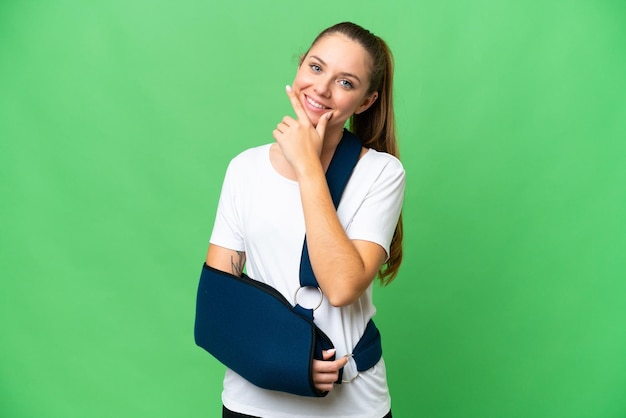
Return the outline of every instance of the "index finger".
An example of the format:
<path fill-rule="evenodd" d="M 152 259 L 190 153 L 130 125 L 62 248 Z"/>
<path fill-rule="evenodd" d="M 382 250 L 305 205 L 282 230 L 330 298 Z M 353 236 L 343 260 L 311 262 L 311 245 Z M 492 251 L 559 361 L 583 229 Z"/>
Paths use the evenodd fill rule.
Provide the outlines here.
<path fill-rule="evenodd" d="M 290 100 L 295 113 L 299 120 L 309 120 L 308 116 L 304 110 L 298 98 L 293 90 L 290 85 L 286 85 L 286 91 L 288 96 Z"/>
<path fill-rule="evenodd" d="M 313 360 L 313 371 L 317 373 L 323 374 L 330 373 L 337 373 L 340 368 L 344 366 L 336 360 L 335 361 Z"/>

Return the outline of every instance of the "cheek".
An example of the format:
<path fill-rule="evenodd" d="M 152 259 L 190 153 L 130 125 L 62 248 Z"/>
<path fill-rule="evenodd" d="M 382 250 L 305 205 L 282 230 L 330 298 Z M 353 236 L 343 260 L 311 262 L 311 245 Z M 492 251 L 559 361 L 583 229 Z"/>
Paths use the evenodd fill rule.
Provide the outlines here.
<path fill-rule="evenodd" d="M 342 108 L 342 113 L 346 113 L 348 117 L 358 110 L 359 106 L 362 103 L 353 97 L 342 97 L 337 103 L 338 107 Z"/>
<path fill-rule="evenodd" d="M 296 74 L 294 78 L 293 84 L 294 86 L 299 85 L 305 85 L 309 83 L 309 81 L 307 75 L 300 69 Z"/>

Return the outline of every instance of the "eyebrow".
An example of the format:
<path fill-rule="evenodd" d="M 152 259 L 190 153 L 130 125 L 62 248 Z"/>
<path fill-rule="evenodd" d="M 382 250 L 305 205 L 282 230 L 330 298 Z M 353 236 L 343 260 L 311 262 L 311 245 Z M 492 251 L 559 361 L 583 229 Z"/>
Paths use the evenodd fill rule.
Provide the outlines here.
<path fill-rule="evenodd" d="M 343 72 L 342 71 L 341 75 L 351 77 L 355 79 L 360 83 L 362 83 L 361 82 L 360 78 L 356 75 L 351 73 Z M 323 60 L 319 57 L 314 55 L 310 55 L 310 58 L 312 58 L 320 62 L 321 64 L 326 66 L 327 65 L 324 60 Z"/>

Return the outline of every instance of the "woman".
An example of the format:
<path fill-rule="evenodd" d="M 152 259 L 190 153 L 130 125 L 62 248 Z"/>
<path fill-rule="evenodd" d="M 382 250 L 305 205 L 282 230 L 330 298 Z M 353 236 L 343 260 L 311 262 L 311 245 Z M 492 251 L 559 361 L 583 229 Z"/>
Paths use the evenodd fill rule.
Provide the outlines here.
<path fill-rule="evenodd" d="M 287 87 L 287 94 L 295 112 L 295 118 L 285 116 L 273 132 L 275 143 L 247 150 L 231 161 L 224 182 L 206 261 L 207 266 L 241 276 L 245 265 L 248 276 L 273 286 L 290 301 L 299 287 L 298 275 L 303 238 L 306 234 L 311 265 L 324 296 L 322 304 L 315 312 L 315 322 L 330 338 L 336 348 L 324 353 L 324 360 L 314 360 L 313 367 L 315 387 L 330 394 L 322 398 L 309 398 L 258 388 L 231 370 L 226 371 L 223 394 L 224 416 L 289 417 L 345 417 L 376 418 L 391 417 L 391 404 L 383 359 L 366 371 L 358 373 L 349 356 L 375 312 L 372 300 L 372 283 L 377 275 L 385 285 L 396 276 L 402 256 L 402 227 L 400 215 L 404 189 L 404 170 L 397 157 L 392 100 L 393 61 L 385 42 L 356 24 L 341 23 L 322 31 L 302 58 L 292 85 Z M 341 139 L 346 121 L 363 144 L 359 161 L 352 174 L 337 211 L 333 205 L 325 178 L 325 171 Z M 342 367 L 344 384 L 336 385 Z"/>

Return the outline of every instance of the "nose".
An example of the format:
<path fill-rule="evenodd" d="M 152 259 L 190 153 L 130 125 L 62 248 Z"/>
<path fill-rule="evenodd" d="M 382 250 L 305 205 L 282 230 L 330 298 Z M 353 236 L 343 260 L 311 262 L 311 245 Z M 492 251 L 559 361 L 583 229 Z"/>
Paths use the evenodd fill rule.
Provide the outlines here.
<path fill-rule="evenodd" d="M 320 77 L 314 87 L 314 89 L 315 93 L 322 97 L 329 97 L 330 95 L 330 86 L 331 80 L 328 78 L 324 77 Z"/>

